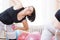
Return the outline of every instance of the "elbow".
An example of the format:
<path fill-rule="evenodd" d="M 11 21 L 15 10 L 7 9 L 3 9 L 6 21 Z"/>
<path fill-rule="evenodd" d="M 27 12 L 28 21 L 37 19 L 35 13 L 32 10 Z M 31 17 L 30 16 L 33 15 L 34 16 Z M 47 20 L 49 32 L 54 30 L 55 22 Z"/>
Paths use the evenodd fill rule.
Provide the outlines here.
<path fill-rule="evenodd" d="M 30 29 L 28 28 L 24 28 L 25 31 L 28 31 Z"/>

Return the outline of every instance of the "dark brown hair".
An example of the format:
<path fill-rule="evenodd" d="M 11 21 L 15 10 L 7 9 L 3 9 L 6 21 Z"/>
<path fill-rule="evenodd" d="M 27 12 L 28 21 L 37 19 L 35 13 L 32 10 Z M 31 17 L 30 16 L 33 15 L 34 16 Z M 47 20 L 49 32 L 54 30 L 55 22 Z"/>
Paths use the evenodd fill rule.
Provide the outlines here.
<path fill-rule="evenodd" d="M 35 13 L 35 8 L 33 6 L 33 11 L 31 15 L 32 16 L 27 16 L 28 20 L 32 22 L 34 21 L 36 16 Z"/>
<path fill-rule="evenodd" d="M 60 9 L 58 10 L 57 11 L 55 15 L 56 19 L 60 22 Z"/>

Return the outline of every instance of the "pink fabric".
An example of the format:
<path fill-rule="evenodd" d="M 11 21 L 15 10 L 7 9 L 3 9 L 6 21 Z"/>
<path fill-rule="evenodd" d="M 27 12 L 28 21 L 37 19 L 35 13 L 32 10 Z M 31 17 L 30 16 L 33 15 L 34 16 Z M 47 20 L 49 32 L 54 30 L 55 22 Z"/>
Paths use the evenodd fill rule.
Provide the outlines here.
<path fill-rule="evenodd" d="M 39 32 L 27 33 L 23 32 L 20 36 L 19 34 L 18 40 L 40 40 L 41 38 L 41 36 Z M 54 40 L 54 37 L 52 37 L 52 40 Z"/>
<path fill-rule="evenodd" d="M 52 37 L 52 40 L 54 40 L 54 37 Z"/>
<path fill-rule="evenodd" d="M 25 40 L 25 39 L 28 35 L 28 33 L 23 32 L 23 33 L 19 35 L 18 40 Z"/>
<path fill-rule="evenodd" d="M 30 34 L 26 37 L 26 39 L 24 40 L 40 40 L 41 37 L 39 32 L 35 32 Z"/>

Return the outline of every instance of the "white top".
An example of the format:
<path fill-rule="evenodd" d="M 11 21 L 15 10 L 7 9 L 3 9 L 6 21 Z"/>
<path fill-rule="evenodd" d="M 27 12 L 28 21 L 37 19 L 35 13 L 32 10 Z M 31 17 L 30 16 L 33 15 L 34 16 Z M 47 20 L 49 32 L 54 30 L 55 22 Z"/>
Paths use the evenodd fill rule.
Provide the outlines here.
<path fill-rule="evenodd" d="M 16 33 L 12 28 L 13 24 L 11 25 L 6 25 L 6 29 L 7 33 L 6 31 L 7 37 L 9 39 L 16 39 Z"/>
<path fill-rule="evenodd" d="M 11 25 L 6 25 L 6 31 L 9 32 L 13 32 L 14 30 L 12 28 L 13 24 Z"/>
<path fill-rule="evenodd" d="M 4 34 L 5 35 L 4 33 L 5 29 L 4 27 L 6 26 L 0 21 L 0 38 L 5 38 Z"/>
<path fill-rule="evenodd" d="M 0 23 L 0 31 L 5 30 L 4 27 L 5 26 L 1 21 Z"/>

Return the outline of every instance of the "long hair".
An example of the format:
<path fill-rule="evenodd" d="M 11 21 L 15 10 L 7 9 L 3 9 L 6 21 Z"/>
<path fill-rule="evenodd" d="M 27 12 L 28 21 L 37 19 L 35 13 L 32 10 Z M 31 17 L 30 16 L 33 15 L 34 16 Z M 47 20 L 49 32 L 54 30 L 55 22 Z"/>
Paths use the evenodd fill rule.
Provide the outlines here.
<path fill-rule="evenodd" d="M 35 8 L 33 6 L 33 11 L 31 15 L 32 16 L 27 16 L 28 20 L 32 22 L 35 20 L 36 14 L 35 16 L 36 11 L 35 13 Z"/>

